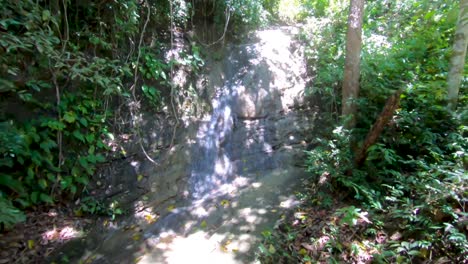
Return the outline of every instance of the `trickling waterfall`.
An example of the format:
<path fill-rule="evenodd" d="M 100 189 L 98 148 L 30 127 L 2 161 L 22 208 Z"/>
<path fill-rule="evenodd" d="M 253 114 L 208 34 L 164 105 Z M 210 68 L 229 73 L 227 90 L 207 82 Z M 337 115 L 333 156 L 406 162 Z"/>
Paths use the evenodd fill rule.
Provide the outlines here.
<path fill-rule="evenodd" d="M 120 229 L 96 234 L 97 239 L 89 247 L 96 259 L 91 263 L 133 263 L 138 256 L 139 263 L 253 263 L 256 246 L 263 230 L 272 228 L 287 208 L 295 204 L 292 190 L 297 190 L 305 174 L 302 168 L 296 167 L 297 157 L 303 153 L 303 143 L 304 135 L 310 134 L 309 121 L 311 114 L 303 115 L 294 109 L 305 87 L 305 65 L 302 51 L 293 36 L 297 34 L 298 29 L 286 27 L 256 32 L 256 36 L 248 40 L 249 44 L 233 45 L 227 48 L 228 57 L 215 64 L 218 70 L 213 87 L 215 94 L 211 102 L 212 110 L 203 120 L 198 120 L 171 151 L 160 167 L 148 166 L 150 176 L 148 184 L 152 191 L 135 204 L 147 205 L 127 220 L 131 227 L 135 223 L 143 229 L 132 230 Z"/>
<path fill-rule="evenodd" d="M 226 86 L 219 91 L 217 96 L 213 101 L 213 112 L 209 121 L 201 126 L 197 134 L 199 152 L 195 154 L 198 155 L 194 160 L 193 169 L 189 182 L 192 198 L 199 199 L 206 198 L 209 196 L 213 196 L 215 192 L 222 192 L 222 186 L 227 183 L 233 180 L 233 174 L 231 161 L 226 147 L 230 143 L 229 138 L 232 132 L 234 124 L 232 107 L 233 95 L 232 87 Z"/>

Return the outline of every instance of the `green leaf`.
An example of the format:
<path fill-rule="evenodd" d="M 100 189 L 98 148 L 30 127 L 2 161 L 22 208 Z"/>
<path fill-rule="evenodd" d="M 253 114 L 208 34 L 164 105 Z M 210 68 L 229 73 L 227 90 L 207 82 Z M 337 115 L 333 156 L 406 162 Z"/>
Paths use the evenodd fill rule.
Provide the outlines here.
<path fill-rule="evenodd" d="M 88 127 L 88 122 L 86 118 L 80 118 L 79 121 L 84 127 Z"/>
<path fill-rule="evenodd" d="M 412 250 L 408 252 L 409 255 L 414 256 L 419 256 L 420 255 L 420 251 L 418 250 Z"/>
<path fill-rule="evenodd" d="M 51 15 L 51 14 L 49 10 L 43 10 L 42 13 L 42 20 L 46 22 L 47 21 L 50 19 Z"/>
<path fill-rule="evenodd" d="M 89 168 L 89 164 L 87 160 L 87 157 L 80 157 L 79 160 L 80 165 L 85 169 Z"/>
<path fill-rule="evenodd" d="M 73 179 L 71 176 L 65 176 L 65 178 L 64 176 L 60 182 L 60 184 L 62 189 L 66 189 L 72 185 Z"/>
<path fill-rule="evenodd" d="M 76 118 L 76 116 L 74 112 L 69 111 L 67 112 L 66 112 L 64 116 L 63 117 L 63 118 L 66 122 L 71 123 L 75 122 Z"/>
<path fill-rule="evenodd" d="M 46 180 L 44 179 L 39 179 L 38 183 L 39 185 L 42 189 L 46 189 L 48 185 Z"/>
<path fill-rule="evenodd" d="M 25 221 L 26 217 L 24 213 L 17 208 L 12 205 L 11 201 L 8 200 L 2 197 L 0 197 L 0 225 L 4 225 L 7 229 L 12 228 L 14 224 Z"/>
<path fill-rule="evenodd" d="M 80 171 L 78 166 L 74 166 L 71 171 L 71 175 L 74 176 L 78 176 Z"/>
<path fill-rule="evenodd" d="M 56 142 L 53 141 L 49 139 L 47 139 L 40 144 L 41 149 L 43 149 L 46 153 L 50 153 L 50 149 L 57 147 L 57 146 Z"/>
<path fill-rule="evenodd" d="M 89 154 L 87 157 L 87 159 L 90 163 L 95 164 L 96 164 L 96 156 L 93 154 Z"/>
<path fill-rule="evenodd" d="M 36 192 L 32 192 L 30 198 L 32 203 L 35 204 L 38 202 L 39 194 L 39 192 L 35 191 Z"/>
<path fill-rule="evenodd" d="M 31 154 L 31 158 L 34 164 L 38 166 L 41 166 L 42 165 L 43 157 L 40 153 L 36 151 L 32 151 Z"/>
<path fill-rule="evenodd" d="M 95 135 L 91 133 L 90 133 L 86 135 L 86 139 L 88 143 L 94 143 L 95 139 Z"/>
<path fill-rule="evenodd" d="M 106 161 L 105 157 L 101 154 L 97 154 L 95 157 L 97 162 L 102 163 L 100 162 L 104 162 Z"/>
<path fill-rule="evenodd" d="M 63 122 L 55 120 L 49 120 L 46 122 L 44 122 L 40 125 L 42 126 L 46 126 L 54 130 L 62 131 L 66 126 Z"/>
<path fill-rule="evenodd" d="M 88 178 L 85 176 L 83 177 L 77 177 L 75 178 L 76 182 L 80 183 L 84 185 L 87 185 L 89 182 Z"/>
<path fill-rule="evenodd" d="M 11 157 L 7 156 L 1 159 L 0 160 L 0 167 L 7 167 L 12 168 L 14 164 L 13 159 Z"/>
<path fill-rule="evenodd" d="M 91 145 L 89 149 L 88 150 L 89 155 L 90 154 L 94 154 L 95 150 L 95 146 Z"/>
<path fill-rule="evenodd" d="M 73 132 L 73 136 L 82 142 L 85 143 L 85 139 L 82 133 L 78 130 L 74 130 Z"/>
<path fill-rule="evenodd" d="M 24 194 L 25 192 L 25 190 L 21 182 L 15 179 L 10 175 L 5 174 L 1 173 L 0 176 L 0 186 L 4 186 L 18 193 L 19 194 Z"/>
<path fill-rule="evenodd" d="M 48 195 L 44 193 L 41 193 L 39 197 L 41 201 L 45 202 L 46 203 L 53 204 L 54 202 L 52 198 L 53 197 L 51 197 Z"/>

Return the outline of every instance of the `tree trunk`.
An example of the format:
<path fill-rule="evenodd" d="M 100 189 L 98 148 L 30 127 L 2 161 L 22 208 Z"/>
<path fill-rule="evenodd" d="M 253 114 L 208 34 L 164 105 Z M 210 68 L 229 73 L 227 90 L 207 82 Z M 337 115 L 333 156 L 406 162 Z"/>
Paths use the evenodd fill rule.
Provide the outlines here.
<path fill-rule="evenodd" d="M 392 117 L 396 109 L 398 108 L 400 100 L 401 90 L 399 90 L 392 95 L 387 101 L 381 113 L 367 135 L 363 145 L 360 150 L 356 153 L 355 162 L 358 168 L 362 165 L 367 157 L 367 151 L 378 139 L 380 135 Z"/>
<path fill-rule="evenodd" d="M 461 81 L 463 76 L 466 53 L 468 41 L 468 0 L 460 0 L 460 11 L 454 39 L 453 47 L 453 51 L 450 62 L 448 76 L 447 80 L 448 86 L 448 100 L 449 108 L 456 109 L 458 97 Z"/>
<path fill-rule="evenodd" d="M 345 117 L 351 115 L 351 120 L 347 122 L 346 127 L 351 128 L 355 126 L 355 115 L 357 110 L 355 101 L 358 97 L 359 91 L 360 63 L 362 26 L 364 7 L 364 0 L 351 0 L 348 19 L 348 26 L 346 40 L 346 54 L 343 83 L 342 92 L 342 116 Z"/>

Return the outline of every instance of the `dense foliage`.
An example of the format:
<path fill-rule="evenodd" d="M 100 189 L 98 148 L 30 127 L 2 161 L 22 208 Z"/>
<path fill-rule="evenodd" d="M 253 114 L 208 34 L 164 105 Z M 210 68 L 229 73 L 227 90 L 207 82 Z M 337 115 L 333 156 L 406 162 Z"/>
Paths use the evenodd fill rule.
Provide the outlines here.
<path fill-rule="evenodd" d="M 6 206 L 0 206 L 0 223 L 8 227 L 25 218 L 19 209 L 45 203 L 49 204 L 76 197 L 86 190 L 87 184 L 99 165 L 111 154 L 107 143 L 114 137 L 112 133 L 116 125 L 113 121 L 121 110 L 132 114 L 126 128 L 135 133 L 135 116 L 141 102 L 158 110 L 164 103 L 161 93 L 168 94 L 170 67 L 185 64 L 197 67 L 199 58 L 190 54 L 183 56 L 184 61 L 166 61 L 163 52 L 170 49 L 169 34 L 171 13 L 169 4 L 165 1 L 146 2 L 134 1 L 19 1 L 1 0 L 0 5 L 0 112 L 0 202 Z M 183 27 L 188 18 L 188 11 L 177 6 L 173 11 L 173 27 Z"/>
<path fill-rule="evenodd" d="M 310 186 L 311 192 L 300 194 L 305 203 L 299 210 L 307 212 L 293 215 L 292 224 L 285 223 L 279 232 L 264 232 L 265 240 L 261 246 L 259 258 L 266 263 L 310 263 L 314 261 L 356 262 L 373 260 L 379 263 L 394 262 L 398 263 L 432 261 L 461 263 L 467 260 L 467 192 L 468 142 L 466 89 L 461 89 L 456 112 L 447 108 L 446 96 L 448 65 L 459 6 L 455 0 L 436 0 L 432 1 L 400 0 L 367 1 L 364 18 L 359 107 L 356 127 L 350 131 L 343 128 L 339 114 L 344 63 L 346 24 L 349 0 L 240 0 L 220 1 L 150 0 L 82 1 L 56 0 L 0 0 L 0 225 L 8 228 L 25 219 L 24 211 L 35 206 L 73 200 L 86 193 L 89 181 L 101 164 L 118 154 L 109 147 L 119 129 L 141 137 L 137 116 L 143 106 L 177 118 L 179 95 L 191 94 L 171 80 L 174 69 L 180 67 L 193 74 L 203 66 L 200 47 L 192 42 L 189 48 L 172 53 L 174 34 L 189 29 L 198 19 L 214 23 L 222 30 L 237 33 L 248 27 L 264 26 L 273 21 L 300 22 L 309 66 L 309 74 L 315 78 L 306 92 L 321 107 L 323 125 L 307 156 L 306 166 L 315 182 Z M 369 147 L 364 165 L 355 164 L 355 153 L 361 146 L 369 129 L 378 116 L 387 98 L 396 91 L 402 91 L 399 107 L 376 144 Z M 80 210 L 91 213 L 102 213 L 114 216 L 122 212 L 113 204 L 107 205 L 88 197 L 81 200 Z M 315 236 L 311 231 L 314 209 L 334 212 Z M 346 198 L 337 202 L 337 195 Z"/>
<path fill-rule="evenodd" d="M 466 124 L 467 98 L 466 89 L 461 89 L 459 106 L 456 112 L 448 110 L 446 98 L 448 65 L 458 11 L 456 1 L 367 1 L 363 32 L 363 44 L 358 121 L 356 128 L 351 131 L 335 125 L 339 118 L 341 82 L 343 75 L 347 1 L 331 1 L 325 12 L 310 12 L 304 32 L 304 39 L 308 44 L 309 71 L 315 75 L 314 84 L 309 90 L 329 116 L 324 119 L 328 125 L 313 144 L 315 148 L 307 153 L 307 168 L 316 179 L 313 187 L 318 193 L 303 194 L 306 206 L 298 210 L 307 211 L 307 207 L 327 208 L 338 206 L 332 196 L 349 197 L 341 201 L 343 208 L 335 208 L 335 216 L 342 220 L 327 224 L 318 232 L 321 236 L 311 236 L 309 224 L 313 215 L 292 218 L 295 225 L 287 227 L 287 231 L 266 235 L 265 243 L 261 248 L 261 259 L 266 262 L 290 261 L 307 263 L 329 259 L 338 262 L 358 262 L 373 259 L 379 263 L 395 262 L 444 261 L 459 263 L 467 261 L 467 174 L 468 136 Z M 359 148 L 371 126 L 379 115 L 387 98 L 397 90 L 402 91 L 399 107 L 376 144 L 369 148 L 364 166 L 355 165 L 355 151 Z M 324 237 L 328 238 L 320 254 L 314 252 Z M 322 1 L 310 1 L 318 4 Z"/>

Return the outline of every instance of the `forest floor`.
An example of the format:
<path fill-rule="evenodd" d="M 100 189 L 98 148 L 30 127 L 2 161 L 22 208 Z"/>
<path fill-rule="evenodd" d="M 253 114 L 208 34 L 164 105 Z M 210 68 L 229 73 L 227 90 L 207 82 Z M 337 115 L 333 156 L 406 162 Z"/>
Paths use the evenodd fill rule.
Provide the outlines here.
<path fill-rule="evenodd" d="M 27 213 L 27 221 L 16 225 L 14 229 L 0 234 L 0 264 L 13 263 L 43 263 L 45 258 L 68 241 L 72 239 L 83 235 L 87 229 L 95 223 L 98 218 L 89 216 L 76 216 L 74 212 L 67 207 L 63 206 L 56 206 L 52 207 L 41 207 Z"/>

